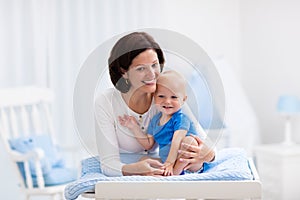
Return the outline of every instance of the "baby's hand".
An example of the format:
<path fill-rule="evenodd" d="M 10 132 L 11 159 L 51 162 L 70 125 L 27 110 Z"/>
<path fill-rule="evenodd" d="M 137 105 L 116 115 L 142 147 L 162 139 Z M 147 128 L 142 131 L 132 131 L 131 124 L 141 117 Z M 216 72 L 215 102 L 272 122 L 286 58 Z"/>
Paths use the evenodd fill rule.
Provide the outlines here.
<path fill-rule="evenodd" d="M 139 126 L 137 120 L 132 116 L 127 115 L 123 115 L 123 117 L 121 116 L 118 117 L 119 121 L 121 125 L 126 127 L 130 129 L 137 128 L 135 127 Z"/>
<path fill-rule="evenodd" d="M 166 176 L 172 176 L 173 174 L 173 164 L 169 163 L 164 163 L 165 170 L 163 175 Z"/>

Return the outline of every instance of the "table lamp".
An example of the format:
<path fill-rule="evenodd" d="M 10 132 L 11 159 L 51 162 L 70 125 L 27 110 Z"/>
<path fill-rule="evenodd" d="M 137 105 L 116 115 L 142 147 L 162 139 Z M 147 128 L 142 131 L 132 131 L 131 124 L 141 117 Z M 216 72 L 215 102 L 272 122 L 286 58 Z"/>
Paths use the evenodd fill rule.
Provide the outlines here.
<path fill-rule="evenodd" d="M 283 144 L 286 145 L 293 145 L 294 143 L 292 142 L 291 133 L 291 120 L 292 116 L 299 114 L 300 114 L 300 101 L 298 97 L 297 96 L 289 95 L 283 95 L 279 97 L 277 107 L 278 112 L 284 116 L 285 120 L 285 136 Z"/>

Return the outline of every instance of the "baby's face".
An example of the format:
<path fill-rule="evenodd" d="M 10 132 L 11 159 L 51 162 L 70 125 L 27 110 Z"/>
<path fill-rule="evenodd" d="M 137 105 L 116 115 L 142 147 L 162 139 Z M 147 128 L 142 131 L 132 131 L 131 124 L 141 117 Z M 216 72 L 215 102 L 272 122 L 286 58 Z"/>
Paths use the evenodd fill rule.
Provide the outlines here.
<path fill-rule="evenodd" d="M 179 94 L 178 95 L 166 87 L 163 86 L 159 84 L 158 83 L 154 98 L 155 102 L 156 105 L 159 110 L 160 111 L 165 114 L 170 115 L 174 114 L 176 112 L 180 109 L 182 105 L 186 98 Z"/>

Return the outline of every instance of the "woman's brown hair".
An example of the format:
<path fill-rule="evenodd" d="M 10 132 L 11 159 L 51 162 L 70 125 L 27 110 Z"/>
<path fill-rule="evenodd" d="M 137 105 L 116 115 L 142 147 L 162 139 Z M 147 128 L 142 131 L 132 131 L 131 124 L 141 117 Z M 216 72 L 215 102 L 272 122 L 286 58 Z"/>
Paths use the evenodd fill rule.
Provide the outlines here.
<path fill-rule="evenodd" d="M 159 45 L 155 41 L 152 36 L 147 33 L 143 32 L 134 32 L 124 36 L 118 40 L 112 49 L 108 60 L 110 77 L 113 84 L 120 92 L 124 93 L 128 92 L 131 86 L 129 82 L 124 79 L 122 75 L 128 70 L 130 65 L 132 64 L 132 60 L 138 55 L 143 52 L 149 49 L 153 49 L 157 54 L 161 68 L 161 72 L 165 61 L 163 53 Z"/>

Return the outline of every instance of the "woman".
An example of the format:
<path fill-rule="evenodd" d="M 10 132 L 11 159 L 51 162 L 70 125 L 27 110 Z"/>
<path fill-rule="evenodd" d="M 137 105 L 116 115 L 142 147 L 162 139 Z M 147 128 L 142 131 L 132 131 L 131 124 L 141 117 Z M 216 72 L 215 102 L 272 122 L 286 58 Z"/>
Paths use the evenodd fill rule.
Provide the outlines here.
<path fill-rule="evenodd" d="M 142 129 L 147 130 L 150 119 L 158 112 L 153 103 L 153 94 L 156 89 L 156 80 L 163 68 L 165 59 L 161 49 L 151 36 L 143 32 L 134 32 L 121 38 L 113 47 L 108 61 L 110 77 L 112 82 L 115 87 L 108 90 L 98 96 L 95 103 L 96 135 L 99 154 L 102 172 L 108 176 L 137 175 L 161 175 L 164 173 L 163 164 L 154 159 L 147 159 L 139 161 L 141 157 L 147 155 L 154 158 L 156 154 L 156 146 L 149 151 L 145 151 L 130 131 L 119 124 L 118 117 L 125 114 L 133 116 L 138 120 Z M 210 149 L 197 137 L 195 137 L 199 145 L 195 146 L 185 144 L 184 150 L 180 152 L 183 156 L 181 162 L 189 163 L 185 169 L 201 169 L 203 162 L 208 162 L 214 159 L 214 151 Z"/>

